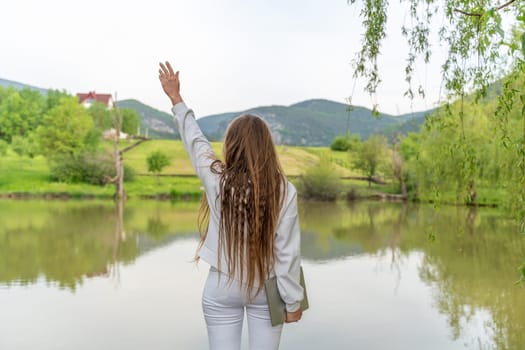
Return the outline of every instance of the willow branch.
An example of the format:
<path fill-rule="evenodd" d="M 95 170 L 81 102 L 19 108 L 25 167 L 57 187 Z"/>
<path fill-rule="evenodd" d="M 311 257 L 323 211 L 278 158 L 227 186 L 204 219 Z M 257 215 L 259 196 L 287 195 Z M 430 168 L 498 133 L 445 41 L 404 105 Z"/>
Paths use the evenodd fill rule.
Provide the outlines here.
<path fill-rule="evenodd" d="M 462 14 L 466 16 L 481 17 L 483 14 L 483 12 L 479 13 L 472 12 L 468 12 L 457 8 L 453 10 L 456 12 Z M 494 9 L 497 11 L 498 11 L 510 5 L 516 1 L 517 0 L 510 0 Z"/>

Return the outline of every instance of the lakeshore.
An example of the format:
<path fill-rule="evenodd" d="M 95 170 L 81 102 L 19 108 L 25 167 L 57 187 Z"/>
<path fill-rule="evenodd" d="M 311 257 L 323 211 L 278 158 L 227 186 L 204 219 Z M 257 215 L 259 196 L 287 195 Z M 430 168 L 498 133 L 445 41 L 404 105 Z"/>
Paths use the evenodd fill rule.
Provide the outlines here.
<path fill-rule="evenodd" d="M 182 201 L 198 201 L 202 195 L 201 183 L 195 174 L 181 142 L 176 140 L 151 140 L 142 144 L 124 155 L 124 161 L 134 172 L 133 180 L 125 183 L 125 189 L 128 199 L 144 199 Z M 97 199 L 114 199 L 114 184 L 94 185 L 82 183 L 72 183 L 56 182 L 52 180 L 48 162 L 42 155 L 31 158 L 20 156 L 9 149 L 5 156 L 0 157 L 0 198 L 9 199 L 50 199 L 55 200 L 78 199 L 88 200 Z M 400 201 L 405 200 L 399 191 L 399 186 L 394 179 L 380 174 L 380 183 L 373 182 L 369 185 L 365 176 L 352 168 L 352 153 L 332 151 L 327 147 L 307 147 L 277 146 L 278 152 L 285 173 L 293 183 L 297 183 L 307 170 L 323 159 L 327 159 L 334 171 L 342 179 L 339 199 L 350 200 L 364 200 Z M 501 206 L 505 199 L 506 189 L 486 186 L 479 189 L 476 206 Z M 157 149 L 163 150 L 170 156 L 170 163 L 159 176 L 147 172 L 146 160 L 147 154 Z M 454 192 L 443 192 L 436 196 L 408 197 L 408 201 L 448 204 L 458 204 L 458 198 Z M 222 144 L 215 141 L 212 145 L 216 154 L 221 155 Z M 128 146 L 131 141 L 122 141 L 121 149 Z M 108 143 L 103 146 L 108 149 L 112 146 Z"/>

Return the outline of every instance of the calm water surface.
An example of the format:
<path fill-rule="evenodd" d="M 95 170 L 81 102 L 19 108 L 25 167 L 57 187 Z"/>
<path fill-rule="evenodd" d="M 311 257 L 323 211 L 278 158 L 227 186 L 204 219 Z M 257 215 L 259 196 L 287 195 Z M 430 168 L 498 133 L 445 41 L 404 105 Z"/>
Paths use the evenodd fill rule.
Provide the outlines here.
<path fill-rule="evenodd" d="M 513 285 L 518 278 L 517 269 L 525 257 L 525 237 L 519 235 L 514 225 L 495 210 L 444 207 L 437 211 L 430 206 L 422 206 L 363 202 L 354 205 L 301 203 L 302 251 L 311 307 L 300 323 L 286 326 L 280 349 L 437 349 L 525 349 L 525 288 Z M 42 350 L 79 349 L 207 349 L 206 332 L 200 306 L 200 296 L 208 268 L 205 263 L 195 264 L 191 262 L 197 244 L 196 223 L 198 204 L 129 201 L 122 211 L 109 202 L 76 202 L 0 201 L 0 350 L 35 349 Z"/>

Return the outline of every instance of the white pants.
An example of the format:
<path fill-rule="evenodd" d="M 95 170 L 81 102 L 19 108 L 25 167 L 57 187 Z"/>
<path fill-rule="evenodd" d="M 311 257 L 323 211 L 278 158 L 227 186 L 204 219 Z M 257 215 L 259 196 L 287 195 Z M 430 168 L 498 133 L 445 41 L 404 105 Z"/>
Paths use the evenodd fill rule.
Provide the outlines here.
<path fill-rule="evenodd" d="M 203 292 L 202 305 L 207 327 L 210 350 L 240 350 L 242 329 L 245 308 L 247 315 L 250 350 L 278 350 L 283 325 L 272 327 L 264 289 L 253 299 L 249 303 L 245 290 L 236 279 L 229 284 L 227 275 L 212 269 L 209 273 Z"/>

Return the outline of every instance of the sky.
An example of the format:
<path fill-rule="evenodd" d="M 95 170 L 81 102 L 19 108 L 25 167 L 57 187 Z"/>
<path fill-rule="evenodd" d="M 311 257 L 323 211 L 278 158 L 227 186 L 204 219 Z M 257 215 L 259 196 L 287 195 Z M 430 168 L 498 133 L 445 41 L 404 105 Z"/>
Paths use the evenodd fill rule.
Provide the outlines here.
<path fill-rule="evenodd" d="M 439 100 L 441 78 L 440 67 L 445 52 L 439 47 L 434 48 L 434 58 L 429 65 L 417 64 L 415 85 L 422 84 L 427 92 L 427 98 L 411 101 L 402 95 L 407 86 L 404 80 L 404 68 L 408 51 L 400 27 L 408 18 L 406 8 L 394 1 L 391 8 L 386 37 L 379 62 L 382 84 L 376 96 L 371 97 L 363 90 L 365 79 L 354 80 L 351 62 L 360 48 L 363 30 L 358 5 L 350 5 L 344 0 L 176 0 L 123 1 L 7 0 L 2 3 L 0 31 L 0 77 L 44 88 L 64 89 L 73 94 L 90 91 L 117 94 L 118 99 L 134 98 L 163 111 L 169 111 L 170 105 L 158 82 L 158 62 L 168 60 L 180 71 L 181 93 L 184 99 L 200 116 L 241 110 L 264 105 L 287 105 L 313 98 L 324 98 L 344 103 L 351 96 L 353 104 L 370 108 L 377 103 L 380 111 L 396 115 L 432 108 Z"/>

